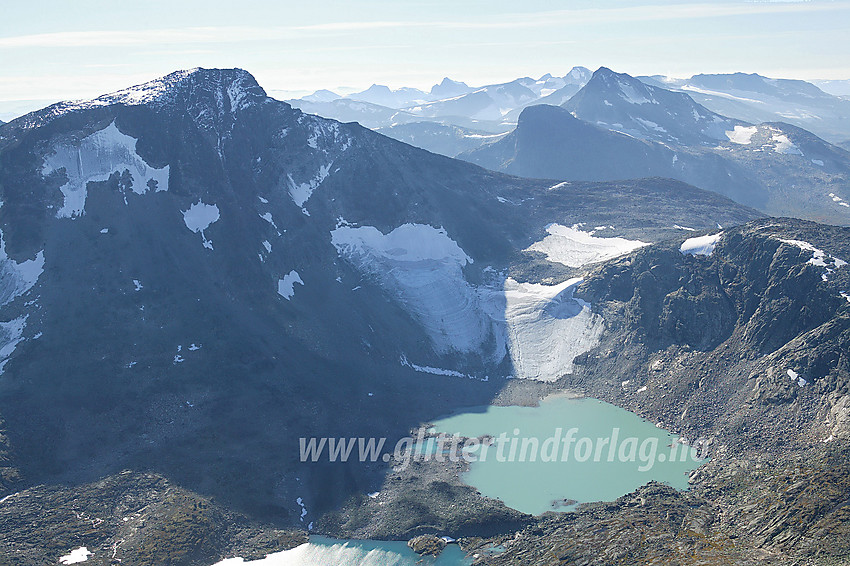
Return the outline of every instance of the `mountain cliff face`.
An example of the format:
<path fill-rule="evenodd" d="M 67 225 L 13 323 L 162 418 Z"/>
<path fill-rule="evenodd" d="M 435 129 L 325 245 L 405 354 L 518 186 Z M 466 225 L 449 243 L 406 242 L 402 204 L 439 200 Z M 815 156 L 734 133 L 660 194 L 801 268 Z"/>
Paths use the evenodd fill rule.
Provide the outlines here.
<path fill-rule="evenodd" d="M 0 223 L 4 245 L 3 369 L 0 405 L 9 452 L 3 489 L 43 482 L 84 482 L 126 468 L 153 470 L 251 513 L 300 524 L 299 496 L 315 516 L 380 480 L 380 465 L 298 467 L 299 436 L 395 436 L 451 407 L 487 402 L 515 370 L 505 338 L 505 284 L 510 277 L 536 281 L 549 267 L 518 252 L 544 238 L 549 223 L 617 226 L 611 234 L 656 241 L 681 232 L 676 223 L 698 229 L 743 222 L 758 214 L 713 195 L 667 181 L 566 185 L 508 177 L 412 148 L 359 127 L 310 116 L 268 97 L 244 70 L 198 70 L 185 72 L 83 103 L 62 103 L 18 119 L 0 129 Z"/>

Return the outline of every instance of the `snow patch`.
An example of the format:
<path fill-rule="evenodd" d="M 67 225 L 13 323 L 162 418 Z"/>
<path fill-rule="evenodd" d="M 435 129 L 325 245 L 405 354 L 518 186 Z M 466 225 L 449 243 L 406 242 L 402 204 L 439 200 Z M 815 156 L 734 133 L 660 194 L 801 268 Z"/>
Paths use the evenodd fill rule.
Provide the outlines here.
<path fill-rule="evenodd" d="M 802 387 L 808 384 L 807 380 L 799 376 L 799 374 L 791 369 L 787 369 L 787 374 L 791 380 L 797 382 L 798 386 Z"/>
<path fill-rule="evenodd" d="M 7 304 L 32 289 L 43 272 L 45 263 L 44 252 L 39 250 L 34 259 L 26 260 L 19 263 L 8 257 L 2 232 L 0 230 L 0 306 Z"/>
<path fill-rule="evenodd" d="M 793 155 L 803 155 L 802 151 L 784 134 L 778 133 L 773 133 L 772 138 L 774 144 L 773 148 L 775 152 L 782 154 Z"/>
<path fill-rule="evenodd" d="M 296 500 L 296 502 L 299 506 L 301 508 L 300 521 L 303 522 L 308 513 L 306 506 L 302 498 L 298 497 Z"/>
<path fill-rule="evenodd" d="M 819 249 L 807 242 L 799 240 L 787 239 L 780 239 L 780 242 L 797 247 L 802 250 L 812 252 L 812 256 L 806 263 L 819 267 L 827 267 L 829 272 L 833 268 L 838 268 L 847 265 L 846 261 L 834 257 Z"/>
<path fill-rule="evenodd" d="M 295 282 L 303 286 L 304 284 L 297 271 L 292 270 L 281 279 L 278 280 L 278 294 L 290 301 L 295 292 L 294 288 Z"/>
<path fill-rule="evenodd" d="M 684 241 L 680 247 L 680 252 L 687 255 L 699 255 L 710 256 L 713 252 L 722 235 L 722 232 L 716 234 L 690 238 Z"/>
<path fill-rule="evenodd" d="M 466 374 L 453 370 L 428 366 L 423 366 L 410 362 L 403 353 L 400 357 L 400 364 L 405 367 L 411 368 L 415 371 L 428 374 L 463 378 L 472 379 L 479 379 L 472 375 Z M 490 379 L 486 376 L 479 380 L 486 382 Z"/>
<path fill-rule="evenodd" d="M 152 189 L 156 191 L 168 191 L 169 165 L 159 168 L 150 167 L 136 152 L 137 139 L 121 133 L 113 120 L 109 126 L 86 137 L 75 144 L 53 146 L 53 153 L 45 157 L 42 172 L 44 176 L 59 171 L 63 171 L 67 181 L 59 188 L 64 197 L 63 206 L 58 210 L 56 216 L 60 218 L 74 218 L 84 214 L 88 183 L 94 181 L 106 181 L 113 173 L 129 171 L 132 181 L 131 191 L 140 195 Z"/>
<path fill-rule="evenodd" d="M 844 199 L 840 197 L 833 193 L 829 193 L 829 197 L 836 203 L 841 206 L 848 207 L 850 207 L 850 204 L 844 201 Z"/>
<path fill-rule="evenodd" d="M 80 547 L 73 550 L 67 555 L 60 557 L 59 560 L 60 564 L 67 565 L 81 563 L 87 561 L 89 556 L 93 554 L 85 547 Z"/>
<path fill-rule="evenodd" d="M 293 179 L 291 175 L 287 175 L 289 186 L 289 194 L 295 204 L 302 208 L 312 194 L 328 176 L 333 162 L 331 162 L 326 165 L 321 166 L 315 175 L 305 183 L 296 183 Z"/>
<path fill-rule="evenodd" d="M 2 375 L 5 367 L 16 347 L 23 339 L 23 332 L 26 326 L 27 314 L 6 322 L 0 322 L 0 375 Z"/>
<path fill-rule="evenodd" d="M 220 216 L 218 207 L 214 204 L 210 205 L 206 204 L 199 200 L 198 203 L 192 204 L 188 210 L 182 212 L 185 225 L 194 233 L 201 233 L 204 247 L 213 250 L 212 241 L 206 239 L 204 231 L 213 223 L 219 220 Z"/>
<path fill-rule="evenodd" d="M 751 139 L 758 129 L 756 126 L 735 126 L 732 131 L 726 131 L 725 133 L 730 142 L 742 145 L 747 145 L 751 144 Z"/>
<path fill-rule="evenodd" d="M 526 251 L 537 251 L 545 254 L 548 261 L 559 263 L 572 267 L 581 267 L 588 264 L 604 261 L 623 255 L 649 244 L 644 242 L 616 237 L 608 238 L 599 238 L 573 227 L 568 227 L 557 224 L 552 224 L 547 227 L 548 235 L 542 240 L 531 245 Z"/>

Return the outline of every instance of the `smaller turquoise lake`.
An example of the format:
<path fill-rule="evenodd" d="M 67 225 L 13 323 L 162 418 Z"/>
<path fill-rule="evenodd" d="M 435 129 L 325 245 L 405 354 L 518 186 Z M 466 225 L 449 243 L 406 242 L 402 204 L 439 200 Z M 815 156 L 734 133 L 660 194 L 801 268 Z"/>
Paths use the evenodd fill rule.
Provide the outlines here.
<path fill-rule="evenodd" d="M 245 562 L 240 558 L 228 559 L 213 566 L 239 566 L 243 564 L 250 566 L 466 566 L 471 564 L 472 560 L 467 558 L 457 545 L 448 545 L 438 558 L 421 557 L 408 548 L 406 542 L 390 541 L 354 540 L 340 540 L 311 535 L 309 543 L 290 550 L 272 554 L 261 560 Z"/>
<path fill-rule="evenodd" d="M 549 511 L 567 511 L 579 503 L 614 500 L 653 480 L 664 483 L 681 490 L 688 489 L 688 474 L 705 461 L 696 458 L 696 450 L 679 442 L 679 438 L 626 410 L 595 399 L 574 399 L 560 396 L 544 399 L 538 407 L 496 406 L 469 410 L 434 422 L 436 432 L 478 439 L 485 437 L 486 446 L 467 445 L 464 449 L 471 466 L 461 479 L 488 497 L 499 499 L 511 508 L 534 515 Z"/>

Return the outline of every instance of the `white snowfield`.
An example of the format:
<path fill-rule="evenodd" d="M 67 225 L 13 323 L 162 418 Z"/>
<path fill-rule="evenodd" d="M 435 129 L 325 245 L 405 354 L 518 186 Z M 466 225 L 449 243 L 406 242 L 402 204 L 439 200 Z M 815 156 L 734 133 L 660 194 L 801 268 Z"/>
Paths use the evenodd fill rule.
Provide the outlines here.
<path fill-rule="evenodd" d="M 68 565 L 80 563 L 87 561 L 89 556 L 93 554 L 85 547 L 80 547 L 73 550 L 68 554 L 59 558 L 59 564 Z"/>
<path fill-rule="evenodd" d="M 758 129 L 756 126 L 735 126 L 733 130 L 725 132 L 730 142 L 742 145 L 747 145 L 751 144 L 751 139 Z"/>
<path fill-rule="evenodd" d="M 713 252 L 723 233 L 720 232 L 716 234 L 701 236 L 687 239 L 680 245 L 680 252 L 684 254 L 710 256 Z"/>
<path fill-rule="evenodd" d="M 516 378 L 553 381 L 572 371 L 573 358 L 597 345 L 604 326 L 601 317 L 592 313 L 589 305 L 572 297 L 578 278 L 553 286 L 517 282 L 509 278 L 500 286 L 472 285 L 465 279 L 462 268 L 473 261 L 444 230 L 425 225 L 405 224 L 385 235 L 373 227 L 340 226 L 331 232 L 331 239 L 339 254 L 364 272 L 374 277 L 422 326 L 438 353 L 459 352 L 481 352 L 484 347 L 493 347 L 491 361 L 498 363 L 510 352 Z M 470 377 L 454 370 L 429 368 L 428 373 Z"/>
<path fill-rule="evenodd" d="M 188 210 L 182 211 L 184 222 L 187 228 L 196 233 L 201 233 L 204 247 L 211 250 L 213 249 L 212 241 L 207 239 L 204 232 L 211 224 L 219 220 L 220 214 L 218 207 L 214 204 L 210 205 L 206 204 L 199 200 L 197 203 L 192 204 Z"/>
<path fill-rule="evenodd" d="M 648 98 L 642 94 L 638 93 L 635 89 L 633 85 L 618 79 L 617 81 L 620 91 L 620 96 L 626 101 L 632 104 L 640 105 L 649 103 L 654 104 L 660 104 L 652 96 L 651 89 L 645 86 L 645 89 L 651 98 Z"/>
<path fill-rule="evenodd" d="M 644 242 L 616 237 L 608 238 L 597 238 L 590 233 L 579 230 L 576 226 L 568 227 L 557 224 L 552 224 L 547 227 L 548 235 L 542 240 L 531 245 L 526 251 L 537 251 L 545 254 L 548 261 L 560 263 L 572 267 L 580 267 L 589 264 L 603 261 L 617 257 L 649 244 Z"/>
<path fill-rule="evenodd" d="M 278 294 L 290 301 L 295 292 L 294 285 L 297 283 L 303 286 L 304 284 L 297 271 L 292 270 L 281 279 L 278 280 Z"/>
<path fill-rule="evenodd" d="M 136 152 L 137 140 L 120 132 L 113 121 L 109 126 L 86 137 L 76 143 L 68 144 L 59 144 L 53 147 L 53 153 L 45 157 L 42 172 L 44 176 L 63 169 L 67 181 L 59 188 L 64 197 L 64 204 L 57 212 L 57 218 L 74 218 L 84 214 L 87 195 L 87 183 L 94 181 L 105 181 L 115 172 L 122 173 L 128 170 L 132 178 L 132 192 L 141 195 L 151 190 L 160 191 L 168 191 L 169 165 L 159 168 L 150 167 Z"/>
<path fill-rule="evenodd" d="M 773 129 L 772 140 L 774 144 L 773 148 L 775 152 L 783 154 L 794 155 L 803 155 L 802 151 L 784 134 L 779 131 L 780 130 Z"/>

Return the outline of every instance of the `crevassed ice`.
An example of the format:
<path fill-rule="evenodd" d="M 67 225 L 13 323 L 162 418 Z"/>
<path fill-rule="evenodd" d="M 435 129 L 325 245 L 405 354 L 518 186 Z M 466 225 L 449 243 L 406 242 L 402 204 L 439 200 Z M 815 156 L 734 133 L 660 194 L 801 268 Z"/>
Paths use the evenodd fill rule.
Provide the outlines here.
<path fill-rule="evenodd" d="M 413 559 L 387 549 L 366 547 L 340 542 L 336 544 L 328 545 L 306 543 L 289 550 L 271 554 L 262 559 L 254 561 L 246 561 L 241 558 L 230 558 L 217 563 L 212 566 L 303 566 L 326 565 L 377 566 L 412 566 L 419 558 Z"/>
<path fill-rule="evenodd" d="M 43 176 L 64 169 L 67 181 L 60 189 L 64 197 L 64 204 L 57 212 L 57 218 L 72 218 L 84 214 L 87 195 L 87 184 L 92 181 L 104 181 L 113 173 L 128 170 L 132 178 L 132 191 L 137 194 L 143 194 L 152 189 L 163 191 L 168 189 L 169 165 L 159 168 L 150 167 L 136 152 L 136 139 L 120 132 L 113 121 L 109 126 L 86 137 L 75 144 L 54 146 L 53 153 L 45 157 L 42 172 Z"/>
<path fill-rule="evenodd" d="M 405 224 L 385 235 L 375 228 L 342 226 L 331 232 L 332 242 L 340 254 L 360 269 L 374 276 L 422 326 L 438 353 L 451 351 L 478 352 L 498 363 L 510 351 L 516 377 L 547 381 L 552 381 L 572 371 L 573 358 L 595 346 L 604 328 L 601 317 L 592 313 L 588 304 L 572 296 L 579 279 L 551 286 L 517 282 L 509 278 L 500 286 L 475 286 L 466 281 L 461 268 L 472 260 L 444 230 L 425 225 Z M 494 350 L 484 352 L 485 343 Z"/>
<path fill-rule="evenodd" d="M 531 245 L 526 251 L 538 251 L 545 254 L 549 261 L 563 264 L 572 267 L 580 267 L 587 264 L 603 261 L 617 257 L 649 244 L 644 242 L 616 237 L 606 238 L 599 238 L 573 227 L 568 227 L 557 224 L 552 224 L 547 227 L 548 235 L 542 240 Z"/>
<path fill-rule="evenodd" d="M 551 286 L 528 283 L 519 283 L 509 277 L 504 284 L 506 303 L 505 314 L 511 358 L 517 377 L 545 381 L 553 381 L 564 375 L 572 372 L 575 357 L 597 346 L 604 328 L 602 317 L 592 312 L 588 303 L 573 297 L 573 293 L 581 278 L 571 279 L 558 285 Z"/>
<path fill-rule="evenodd" d="M 331 240 L 340 255 L 352 262 L 359 269 L 374 276 L 384 288 L 391 292 L 418 321 L 431 339 L 436 351 L 446 353 L 451 350 L 462 352 L 477 351 L 491 333 L 492 322 L 482 308 L 478 290 L 465 280 L 462 268 L 472 261 L 445 230 L 422 224 L 405 224 L 384 235 L 377 228 L 369 226 L 360 227 L 340 226 L 331 232 Z"/>

